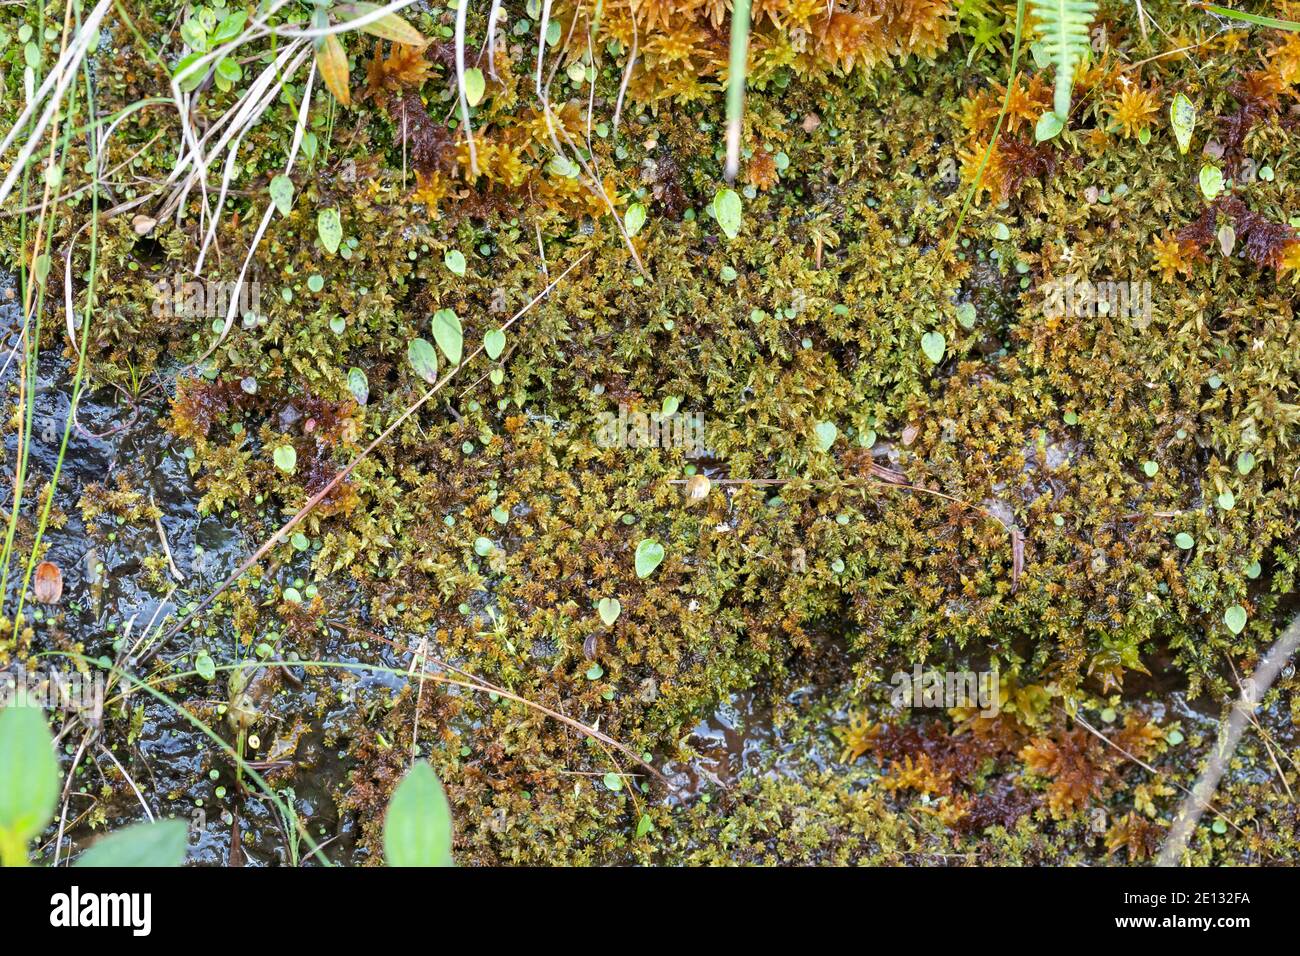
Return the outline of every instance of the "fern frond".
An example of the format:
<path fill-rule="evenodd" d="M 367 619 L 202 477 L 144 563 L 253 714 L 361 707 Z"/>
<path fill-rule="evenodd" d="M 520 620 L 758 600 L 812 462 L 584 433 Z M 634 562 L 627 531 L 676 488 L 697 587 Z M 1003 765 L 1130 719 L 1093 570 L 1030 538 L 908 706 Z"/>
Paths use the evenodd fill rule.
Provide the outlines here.
<path fill-rule="evenodd" d="M 1043 46 L 1055 68 L 1055 86 L 1054 111 L 1063 124 L 1068 117 L 1075 66 L 1090 53 L 1089 29 L 1098 7 L 1096 0 L 1030 0 L 1031 8 L 1043 32 Z"/>

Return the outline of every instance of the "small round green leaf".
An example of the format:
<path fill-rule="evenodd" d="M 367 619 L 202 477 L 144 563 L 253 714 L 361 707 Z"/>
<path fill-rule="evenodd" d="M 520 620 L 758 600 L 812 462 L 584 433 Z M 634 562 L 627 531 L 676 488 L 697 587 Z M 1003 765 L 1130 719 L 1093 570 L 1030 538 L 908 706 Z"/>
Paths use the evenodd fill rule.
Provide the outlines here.
<path fill-rule="evenodd" d="M 296 469 L 297 458 L 296 449 L 291 445 L 282 445 L 275 448 L 272 455 L 274 463 L 278 469 L 288 474 L 292 474 Z"/>
<path fill-rule="evenodd" d="M 503 330 L 498 329 L 494 329 L 487 332 L 484 336 L 483 345 L 485 351 L 489 358 L 495 361 L 504 351 L 506 344 L 506 336 Z"/>
<path fill-rule="evenodd" d="M 323 246 L 331 255 L 337 252 L 342 240 L 342 227 L 338 208 L 333 207 L 320 210 L 317 217 L 317 223 L 318 235 Z"/>
<path fill-rule="evenodd" d="M 664 559 L 665 553 L 663 545 L 653 539 L 642 539 L 638 544 L 635 554 L 635 571 L 638 578 L 646 578 L 657 568 Z"/>
<path fill-rule="evenodd" d="M 464 255 L 460 250 L 452 249 L 446 252 L 444 256 L 444 263 L 449 270 L 454 274 L 458 276 L 464 276 L 467 268 L 467 263 Z"/>
<path fill-rule="evenodd" d="M 433 345 L 423 338 L 415 338 L 408 345 L 408 361 L 418 376 L 430 384 L 434 384 L 438 378 L 438 362 L 437 353 Z"/>
<path fill-rule="evenodd" d="M 1244 607 L 1240 605 L 1233 605 L 1225 611 L 1223 619 L 1224 623 L 1231 632 L 1235 635 L 1240 634 L 1244 628 L 1247 622 L 1247 613 Z"/>
<path fill-rule="evenodd" d="M 738 235 L 742 226 L 743 216 L 742 203 L 739 195 L 733 189 L 725 188 L 718 191 L 713 202 L 713 211 L 719 226 L 728 239 L 735 239 Z"/>

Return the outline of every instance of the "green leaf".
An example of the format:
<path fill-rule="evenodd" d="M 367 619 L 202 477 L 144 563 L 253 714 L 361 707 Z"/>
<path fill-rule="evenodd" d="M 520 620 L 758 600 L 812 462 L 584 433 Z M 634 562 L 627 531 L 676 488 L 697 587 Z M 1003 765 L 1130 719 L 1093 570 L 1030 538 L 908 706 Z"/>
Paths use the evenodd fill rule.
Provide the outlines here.
<path fill-rule="evenodd" d="M 364 371 L 357 367 L 350 367 L 348 374 L 347 383 L 350 391 L 359 405 L 363 406 L 368 403 L 369 391 L 368 379 Z"/>
<path fill-rule="evenodd" d="M 453 249 L 447 251 L 444 256 L 444 263 L 449 270 L 454 274 L 458 276 L 464 276 L 466 271 L 467 265 L 466 259 L 463 253 L 458 250 Z"/>
<path fill-rule="evenodd" d="M 297 460 L 296 449 L 291 445 L 283 445 L 276 447 L 273 451 L 273 461 L 277 468 L 286 473 L 291 474 L 296 470 L 296 464 Z"/>
<path fill-rule="evenodd" d="M 452 824 L 451 809 L 439 780 L 426 761 L 419 761 L 412 767 L 394 793 L 387 808 L 383 830 L 385 857 L 390 867 L 425 867 L 454 865 L 452 857 Z"/>
<path fill-rule="evenodd" d="M 642 539 L 637 546 L 635 554 L 635 571 L 638 578 L 645 578 L 652 574 L 664 559 L 665 553 L 663 545 L 653 539 Z"/>
<path fill-rule="evenodd" d="M 1240 474 L 1244 476 L 1250 473 L 1254 468 L 1256 464 L 1255 456 L 1249 451 L 1242 451 L 1237 458 L 1237 468 Z"/>
<path fill-rule="evenodd" d="M 24 852 L 28 842 L 40 833 L 53 816 L 57 804 L 61 773 L 53 747 L 53 739 L 41 709 L 24 703 L 19 699 L 0 710 L 0 844 L 9 843 Z M 19 862 L 5 859 L 6 864 Z"/>
<path fill-rule="evenodd" d="M 495 361 L 503 352 L 506 344 L 506 337 L 504 331 L 498 329 L 494 329 L 489 331 L 485 334 L 483 343 L 485 351 L 489 358 Z"/>
<path fill-rule="evenodd" d="M 1201 169 L 1199 175 L 1199 183 L 1201 191 L 1207 201 L 1212 201 L 1222 192 L 1224 185 L 1223 175 L 1220 169 L 1212 164 L 1207 163 Z"/>
<path fill-rule="evenodd" d="M 432 344 L 422 338 L 415 338 L 408 345 L 408 360 L 415 372 L 429 384 L 434 384 L 438 378 L 438 362 L 437 353 Z"/>
<path fill-rule="evenodd" d="M 475 107 L 482 101 L 485 91 L 485 81 L 482 71 L 478 68 L 469 68 L 464 71 L 463 82 L 466 99 L 469 106 Z"/>
<path fill-rule="evenodd" d="M 651 818 L 648 813 L 643 813 L 640 818 L 634 835 L 638 839 L 642 838 L 654 829 Z"/>
<path fill-rule="evenodd" d="M 1186 532 L 1179 532 L 1175 537 L 1175 543 L 1181 550 L 1190 550 L 1194 545 L 1194 539 L 1192 535 Z"/>
<path fill-rule="evenodd" d="M 1047 112 L 1040 117 L 1035 128 L 1035 139 L 1039 143 L 1053 139 L 1064 129 L 1064 122 L 1053 112 Z"/>
<path fill-rule="evenodd" d="M 240 10 L 231 13 L 222 18 L 211 35 L 209 42 L 210 49 L 233 40 L 242 30 L 247 19 L 247 10 Z"/>
<path fill-rule="evenodd" d="M 838 431 L 837 427 L 833 422 L 827 421 L 817 422 L 814 429 L 819 449 L 823 452 L 829 451 L 838 436 Z"/>
<path fill-rule="evenodd" d="M 287 216 L 291 210 L 294 191 L 293 182 L 288 176 L 281 174 L 273 178 L 268 187 L 268 191 L 274 204 L 283 216 Z"/>
<path fill-rule="evenodd" d="M 173 77 L 184 92 L 191 92 L 200 85 L 207 73 L 207 65 L 197 65 L 197 61 L 205 54 L 201 50 L 187 55 L 179 61 L 173 73 Z"/>
<path fill-rule="evenodd" d="M 647 220 L 647 207 L 642 203 L 638 202 L 630 205 L 624 213 L 624 227 L 629 237 L 637 235 Z"/>
<path fill-rule="evenodd" d="M 723 188 L 716 193 L 713 205 L 714 215 L 723 233 L 730 239 L 735 239 L 738 235 L 742 225 L 743 211 L 740 196 L 733 190 L 729 188 Z"/>
<path fill-rule="evenodd" d="M 977 320 L 977 311 L 974 305 L 969 302 L 963 302 L 958 305 L 956 309 L 956 316 L 959 323 L 963 328 L 969 329 L 973 329 Z"/>
<path fill-rule="evenodd" d="M 942 361 L 946 350 L 946 341 L 944 335 L 937 331 L 931 331 L 924 334 L 921 339 L 921 348 L 926 357 L 933 363 L 937 365 Z"/>
<path fill-rule="evenodd" d="M 607 598 L 600 599 L 598 607 L 599 616 L 607 627 L 613 625 L 620 615 L 621 611 L 621 603 L 617 598 Z"/>
<path fill-rule="evenodd" d="M 195 658 L 195 671 L 206 681 L 211 681 L 215 678 L 216 672 L 215 663 L 209 654 L 205 651 L 201 651 Z"/>
<path fill-rule="evenodd" d="M 1188 98 L 1180 92 L 1174 96 L 1170 106 L 1170 120 L 1178 146 L 1180 154 L 1186 154 L 1189 149 L 1195 125 L 1197 114 L 1196 108 Z"/>
<path fill-rule="evenodd" d="M 435 312 L 432 322 L 432 331 L 436 343 L 451 364 L 456 365 L 461 363 L 463 344 L 463 328 L 457 315 L 452 309 L 440 309 Z"/>
<path fill-rule="evenodd" d="M 133 825 L 98 840 L 78 858 L 74 866 L 88 868 L 180 867 L 184 862 L 188 847 L 188 823 L 175 819 Z"/>
<path fill-rule="evenodd" d="M 1247 622 L 1247 612 L 1243 606 L 1235 604 L 1230 607 L 1225 611 L 1223 619 L 1225 624 L 1232 634 L 1236 635 L 1241 633 Z"/>
<path fill-rule="evenodd" d="M 326 208 L 319 211 L 317 218 L 317 227 L 319 237 L 323 246 L 331 255 L 337 252 L 342 239 L 342 229 L 339 209 L 335 208 Z"/>

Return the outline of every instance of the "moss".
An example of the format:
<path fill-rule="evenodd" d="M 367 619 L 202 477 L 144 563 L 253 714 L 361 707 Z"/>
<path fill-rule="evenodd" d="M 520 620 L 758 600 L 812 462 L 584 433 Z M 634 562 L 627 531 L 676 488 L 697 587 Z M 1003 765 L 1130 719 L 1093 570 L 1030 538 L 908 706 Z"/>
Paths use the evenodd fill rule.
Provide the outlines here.
<path fill-rule="evenodd" d="M 671 757 L 694 725 L 737 690 L 777 687 L 840 653 L 861 696 L 899 663 L 995 663 L 1022 688 L 1005 738 L 981 738 L 954 719 L 893 729 L 887 758 L 835 761 L 787 775 L 747 777 L 723 798 L 667 809 L 658 790 L 609 793 L 596 785 L 615 757 L 531 707 L 429 686 L 420 700 L 418 741 L 450 789 L 467 862 L 1029 862 L 1145 857 L 1179 796 L 1138 775 L 1062 711 L 1120 703 L 1139 727 L 1157 726 L 1143 679 L 1173 674 L 1194 693 L 1230 694 L 1222 660 L 1247 670 L 1274 635 L 1295 579 L 1300 352 L 1288 278 L 1299 157 L 1273 101 L 1297 79 L 1292 39 L 1261 50 L 1230 29 L 1199 57 L 1136 61 L 1125 39 L 1078 77 L 1077 109 L 1059 141 L 1031 142 L 1051 86 L 1038 70 L 1012 85 L 1012 108 L 961 234 L 952 227 L 1002 105 L 1004 64 L 991 53 L 943 52 L 956 21 L 947 4 L 866 4 L 889 15 L 862 30 L 796 3 L 758 10 L 746 128 L 744 227 L 730 242 L 708 212 L 720 179 L 720 7 L 645 6 L 650 34 L 619 129 L 587 136 L 587 86 L 562 71 L 551 93 L 558 123 L 599 164 L 603 197 L 555 167 L 544 115 L 531 100 L 532 54 L 520 45 L 496 50 L 500 73 L 475 117 L 478 175 L 442 119 L 451 105 L 447 51 L 353 48 L 358 109 L 344 113 L 320 90 L 311 115 L 318 152 L 295 167 L 293 210 L 273 217 L 252 265 L 259 307 L 223 334 L 225 311 L 189 315 L 161 288 L 199 255 L 198 197 L 141 237 L 126 216 L 105 221 L 91 359 L 94 377 L 147 408 L 179 365 L 213 352 L 171 389 L 168 428 L 191 452 L 203 512 L 229 515 L 261 542 L 424 393 L 404 354 L 436 309 L 455 309 L 473 347 L 575 261 L 581 264 L 511 327 L 500 363 L 478 358 L 367 457 L 303 524 L 308 550 L 284 542 L 217 604 L 207 643 L 219 657 L 275 634 L 277 651 L 405 666 L 421 637 L 435 656 L 656 757 Z M 282 687 L 276 713 L 318 724 L 349 770 L 334 796 L 360 824 L 363 857 L 374 860 L 380 808 L 408 760 L 417 696 L 309 669 L 310 705 Z M 289 143 L 288 105 L 251 132 L 208 277 L 235 277 Z M 1182 89 L 1201 110 L 1197 149 L 1210 134 L 1274 172 L 1208 207 L 1195 184 L 1202 157 L 1181 155 L 1151 102 Z M 1291 853 L 1294 816 L 1246 774 L 1226 784 L 1225 814 L 1264 821 L 1254 834 L 1213 836 L 1194 852 L 1214 861 Z M 601 445 L 602 413 L 658 413 L 668 398 L 705 418 L 707 453 Z M 1070 276 L 1153 283 L 1151 315 L 1055 314 L 1043 303 Z M 164 178 L 175 117 L 152 108 L 125 122 L 107 160 Z M 101 92 L 117 104 L 157 89 L 162 78 L 119 29 Z M 593 70 L 598 116 L 612 113 L 625 60 L 612 54 Z M 86 494 L 86 515 L 146 516 L 125 488 Z M 339 255 L 321 249 L 316 214 L 338 208 L 345 238 Z M 1156 4 L 1172 36 L 1211 29 L 1195 12 Z M 600 36 L 630 46 L 628 6 L 606 6 Z M 1220 220 L 1263 249 L 1257 256 L 1219 254 Z M 664 563 L 640 579 L 632 556 L 643 537 L 664 544 Z M 650 214 L 629 248 L 612 218 L 636 201 Z M 689 507 L 677 482 L 695 469 L 715 479 L 707 499 Z M 1135 35 L 1128 6 L 1105 12 L 1113 36 Z M 60 212 L 58 242 L 89 209 L 83 198 Z M 366 373 L 369 401 L 360 406 L 347 385 L 351 367 Z M 1233 635 L 1222 615 L 1234 603 L 1249 610 L 1249 626 Z M 301 605 L 283 596 L 300 579 L 321 591 Z M 63 347 L 52 297 L 44 347 Z M 946 340 L 939 365 L 920 346 L 928 331 Z M 273 448 L 296 449 L 292 475 L 275 466 Z M 214 92 L 199 107 L 210 119 L 231 103 Z M 432 35 L 450 18 L 442 10 L 416 19 Z M 449 249 L 467 257 L 463 278 L 443 265 Z M 622 604 L 612 625 L 596 613 L 606 596 Z M 878 700 L 854 740 L 882 725 Z M 655 825 L 653 841 L 633 837 L 643 814 Z M 830 448 L 819 446 L 818 423 L 836 425 Z M 5 220 L 2 245 L 17 250 L 16 224 Z M 85 182 L 74 161 L 66 187 Z"/>

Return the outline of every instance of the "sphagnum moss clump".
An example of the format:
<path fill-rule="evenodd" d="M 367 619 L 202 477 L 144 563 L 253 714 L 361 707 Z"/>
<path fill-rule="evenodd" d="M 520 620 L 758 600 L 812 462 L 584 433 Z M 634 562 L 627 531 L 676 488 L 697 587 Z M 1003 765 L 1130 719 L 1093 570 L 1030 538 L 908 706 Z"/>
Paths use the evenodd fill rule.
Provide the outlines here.
<path fill-rule="evenodd" d="M 285 662 L 259 701 L 276 785 L 306 788 L 334 752 L 344 768 L 329 784 L 361 862 L 380 862 L 382 808 L 415 752 L 431 759 L 457 814 L 457 853 L 465 862 L 886 863 L 1144 862 L 1154 854 L 1212 732 L 1233 669 L 1248 671 L 1290 609 L 1298 556 L 1300 327 L 1294 317 L 1296 150 L 1283 105 L 1300 81 L 1293 36 L 1260 46 L 1171 4 L 1150 9 L 1175 37 L 1204 39 L 1194 54 L 1130 55 L 1137 15 L 1128 6 L 1101 12 L 1116 37 L 1077 72 L 1070 121 L 1058 138 L 1037 143 L 1034 124 L 1052 102 L 1051 72 L 1022 66 L 984 173 L 975 181 L 1007 93 L 1004 59 L 964 35 L 950 3 L 756 4 L 741 168 L 742 228 L 728 240 L 712 212 L 720 183 L 725 6 L 663 3 L 555 6 L 561 37 L 595 28 L 597 58 L 562 40 L 544 106 L 533 94 L 536 15 L 513 8 L 474 116 L 475 160 L 455 119 L 452 11 L 410 13 L 429 46 L 353 43 L 352 110 L 317 88 L 310 112 L 311 153 L 293 169 L 293 206 L 261 235 L 249 275 L 259 294 L 208 358 L 226 313 L 169 292 L 204 244 L 194 197 L 180 219 L 102 221 L 90 370 L 151 428 L 157 417 L 188 455 L 200 513 L 223 517 L 257 546 L 324 487 L 427 389 L 405 356 L 439 309 L 459 316 L 467 356 L 573 263 L 580 263 L 509 327 L 499 360 L 479 356 L 367 457 L 213 607 L 167 666 L 186 671 L 200 649 L 216 659 Z M 561 713 L 663 766 L 718 704 L 751 687 L 772 699 L 813 684 L 816 699 L 783 714 L 786 757 L 721 789 L 675 795 L 631 757 L 555 720 Z M 206 278 L 235 279 L 293 135 L 289 112 L 250 130 Z M 1254 815 L 1251 836 L 1209 829 L 1191 852 L 1201 862 L 1295 859 L 1295 819 L 1275 790 L 1244 772 L 1225 780 L 1218 807 L 1226 819 Z M 959 712 L 899 717 L 880 693 L 891 672 L 918 664 L 1000 670 L 1004 695 L 993 720 Z M 102 115 L 159 91 L 166 77 L 123 24 L 113 25 L 98 85 Z M 167 177 L 176 117 L 154 106 L 131 115 L 106 150 L 142 181 Z M 441 683 L 380 682 L 298 660 L 367 663 L 411 674 L 459 668 L 530 703 Z M 86 522 L 153 519 L 143 494 L 123 480 L 77 490 Z M 602 438 L 608 416 L 647 423 L 702 416 L 701 448 Z M 1176 90 L 1199 110 L 1193 153 L 1182 155 L 1163 117 Z M 1293 722 L 1294 675 L 1267 695 L 1264 724 L 1280 733 Z M 167 689 L 220 724 L 208 686 L 186 677 Z M 61 242 L 90 214 L 86 193 L 74 193 L 54 218 Z M 142 4 L 137 28 L 166 49 L 166 4 Z M 1232 180 L 1231 193 L 1208 202 L 1197 181 L 1208 161 Z M 41 331 L 49 355 L 65 347 L 59 294 Z M 319 210 L 337 210 L 343 241 L 331 255 L 318 232 Z M 0 235 L 11 268 L 21 264 L 19 220 L 5 217 Z M 662 544 L 663 562 L 640 576 L 633 556 L 643 539 Z M 233 94 L 211 88 L 198 101 L 209 120 L 231 107 Z M 138 734 L 143 713 L 110 714 L 107 733 Z M 634 24 L 641 51 L 614 126 Z M 5 71 L 7 120 L 20 100 L 21 69 Z M 694 503 L 678 482 L 696 472 L 712 482 Z M 164 564 L 141 567 L 153 592 L 170 585 Z M 616 226 L 636 204 L 648 214 L 633 236 Z M 1260 740 L 1238 757 L 1274 773 Z M 74 161 L 59 188 L 74 191 L 90 181 Z M 77 637 L 89 655 L 112 647 L 99 633 Z M 190 800 L 205 782 L 176 779 L 174 795 Z M 976 197 L 959 234 L 952 227 L 970 188 Z M 472 11 L 468 29 L 482 43 L 486 11 Z M 1224 626 L 1230 606 L 1246 612 L 1243 628 Z M 72 274 L 91 268 L 74 245 Z"/>

